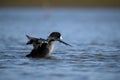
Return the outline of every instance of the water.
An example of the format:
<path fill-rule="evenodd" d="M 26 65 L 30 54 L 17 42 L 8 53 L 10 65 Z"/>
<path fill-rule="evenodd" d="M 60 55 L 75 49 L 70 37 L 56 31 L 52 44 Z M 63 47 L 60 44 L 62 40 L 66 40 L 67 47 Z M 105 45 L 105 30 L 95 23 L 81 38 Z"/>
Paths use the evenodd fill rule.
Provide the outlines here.
<path fill-rule="evenodd" d="M 0 11 L 0 80 L 35 80 L 49 80 L 47 79 L 56 80 L 62 80 L 60 79 L 67 80 L 118 80 L 120 77 L 120 22 L 120 9 L 52 9 L 48 10 L 31 8 L 26 9 L 20 8 L 1 8 Z M 64 41 L 65 41 L 72 45 L 73 47 L 66 46 L 57 42 L 55 49 L 51 56 L 53 58 L 47 59 L 38 59 L 26 58 L 25 55 L 26 55 L 31 51 L 32 47 L 33 46 L 28 46 L 24 44 L 27 42 L 26 34 L 36 37 L 41 37 L 46 38 L 52 31 L 60 31 L 63 36 Z"/>

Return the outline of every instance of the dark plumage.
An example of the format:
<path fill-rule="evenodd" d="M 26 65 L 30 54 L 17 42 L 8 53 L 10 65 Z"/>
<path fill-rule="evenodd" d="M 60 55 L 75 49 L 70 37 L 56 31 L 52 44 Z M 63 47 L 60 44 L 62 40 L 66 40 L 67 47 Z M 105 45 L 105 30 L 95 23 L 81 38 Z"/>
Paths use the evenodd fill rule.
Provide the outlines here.
<path fill-rule="evenodd" d="M 47 57 L 48 52 L 49 54 L 49 49 L 47 47 L 47 43 L 44 43 L 36 49 L 34 49 L 29 53 L 31 54 L 26 55 L 26 57 L 30 57 L 37 58 Z"/>

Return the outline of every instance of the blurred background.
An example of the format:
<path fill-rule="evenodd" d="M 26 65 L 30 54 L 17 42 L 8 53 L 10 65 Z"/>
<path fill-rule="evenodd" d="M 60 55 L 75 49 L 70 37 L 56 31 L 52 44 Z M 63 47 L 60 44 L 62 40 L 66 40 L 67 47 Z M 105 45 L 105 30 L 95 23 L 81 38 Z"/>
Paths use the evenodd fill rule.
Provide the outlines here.
<path fill-rule="evenodd" d="M 0 0 L 0 79 L 3 80 L 33 80 L 37 80 L 42 79 L 46 80 L 50 79 L 55 80 L 84 80 L 118 80 L 120 77 L 120 0 Z M 38 59 L 26 58 L 25 55 L 29 54 L 33 47 L 26 45 L 27 39 L 25 35 L 30 35 L 34 37 L 41 38 L 47 38 L 49 34 L 54 31 L 57 31 L 61 33 L 63 37 L 63 40 L 72 45 L 73 47 L 66 46 L 57 42 L 55 49 L 51 55 L 51 59 Z"/>
<path fill-rule="evenodd" d="M 41 7 L 45 6 L 54 7 L 91 7 L 89 6 L 96 7 L 94 6 L 99 7 L 97 6 L 106 7 L 120 7 L 120 1 L 118 0 L 1 0 L 0 3 L 1 6 L 36 6 Z"/>

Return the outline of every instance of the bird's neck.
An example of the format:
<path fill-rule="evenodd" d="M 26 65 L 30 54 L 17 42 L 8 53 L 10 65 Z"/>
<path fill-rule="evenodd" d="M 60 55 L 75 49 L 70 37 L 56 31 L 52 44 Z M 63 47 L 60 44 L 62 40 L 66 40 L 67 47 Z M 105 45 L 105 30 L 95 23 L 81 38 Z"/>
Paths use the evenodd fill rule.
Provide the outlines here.
<path fill-rule="evenodd" d="M 55 41 L 49 41 L 48 43 L 48 47 L 50 51 L 50 53 L 53 51 L 55 43 Z"/>

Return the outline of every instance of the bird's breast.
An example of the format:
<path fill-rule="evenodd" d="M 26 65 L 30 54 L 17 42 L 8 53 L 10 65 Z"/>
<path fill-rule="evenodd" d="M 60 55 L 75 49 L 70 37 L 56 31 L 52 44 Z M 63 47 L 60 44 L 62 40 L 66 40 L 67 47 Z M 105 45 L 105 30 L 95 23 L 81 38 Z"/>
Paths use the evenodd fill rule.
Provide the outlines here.
<path fill-rule="evenodd" d="M 49 53 L 53 53 L 51 52 L 53 51 L 55 42 L 52 42 L 48 45 Z"/>

